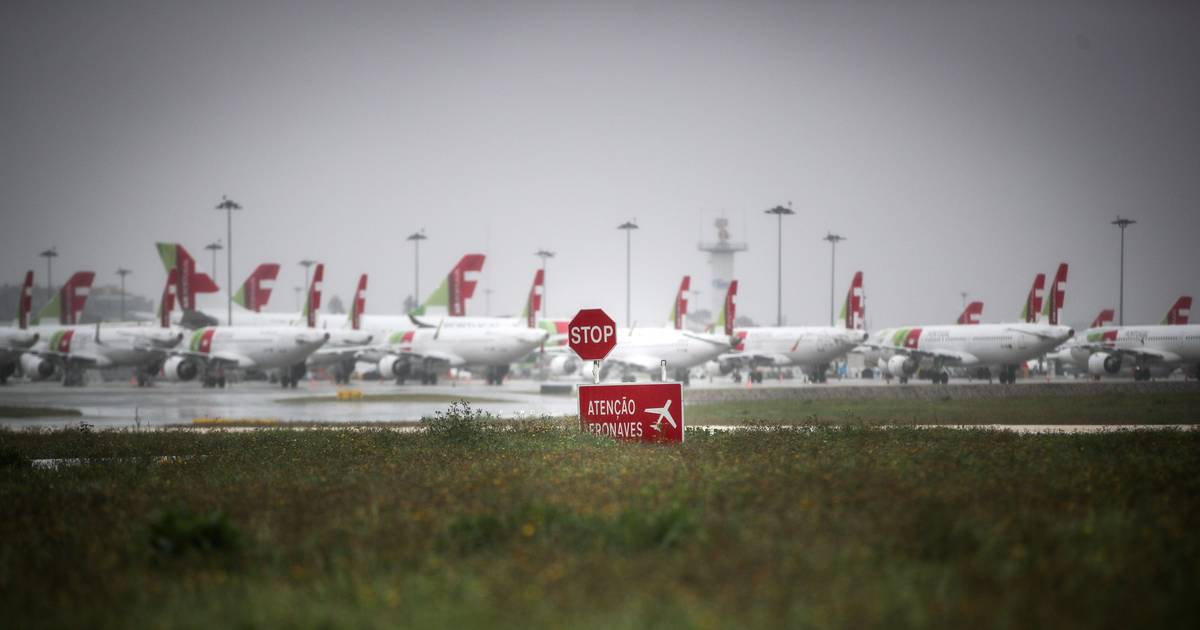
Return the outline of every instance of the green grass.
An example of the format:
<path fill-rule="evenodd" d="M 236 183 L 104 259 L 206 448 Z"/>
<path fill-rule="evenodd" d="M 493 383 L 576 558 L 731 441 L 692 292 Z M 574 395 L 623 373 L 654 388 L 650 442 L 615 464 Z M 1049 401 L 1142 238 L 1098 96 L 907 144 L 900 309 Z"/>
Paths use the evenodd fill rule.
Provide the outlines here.
<path fill-rule="evenodd" d="M 1036 396 L 1008 398 L 940 400 L 870 399 L 769 400 L 690 404 L 685 408 L 688 425 L 761 423 L 810 424 L 987 424 L 1200 424 L 1200 394 L 1171 392 L 1150 395 L 1106 394 L 1091 396 Z"/>
<path fill-rule="evenodd" d="M 277 403 L 290 404 L 336 403 L 346 404 L 359 403 L 388 402 L 418 402 L 449 403 L 462 400 L 472 404 L 497 403 L 511 402 L 511 400 L 502 398 L 457 395 L 448 393 L 421 393 L 368 394 L 364 394 L 362 398 L 350 400 L 338 400 L 334 394 L 318 396 L 306 396 L 275 399 Z"/>
<path fill-rule="evenodd" d="M 22 418 L 45 417 L 73 417 L 82 415 L 80 410 L 72 408 L 64 408 L 33 406 L 14 406 L 0 405 L 0 418 Z"/>
<path fill-rule="evenodd" d="M 1167 431 L 1066 435 L 1031 435 L 946 429 L 821 427 L 806 431 L 764 429 L 714 435 L 691 431 L 683 447 L 622 446 L 549 421 L 484 427 L 473 416 L 445 416 L 425 434 L 373 429 L 310 431 L 267 429 L 245 432 L 0 432 L 0 605 L 9 627 L 585 627 L 1196 627 L 1200 617 L 1200 432 Z M 44 471 L 27 466 L 28 458 L 89 458 L 83 465 Z M 155 464 L 158 455 L 189 456 Z"/>

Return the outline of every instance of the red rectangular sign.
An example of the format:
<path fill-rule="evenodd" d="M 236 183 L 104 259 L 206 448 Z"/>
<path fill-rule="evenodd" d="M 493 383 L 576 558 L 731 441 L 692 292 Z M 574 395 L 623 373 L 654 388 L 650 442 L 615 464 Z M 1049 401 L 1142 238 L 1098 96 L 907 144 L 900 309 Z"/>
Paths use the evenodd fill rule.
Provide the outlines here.
<path fill-rule="evenodd" d="M 665 442 L 683 443 L 684 438 L 684 417 L 682 397 L 682 385 L 678 383 L 583 385 L 579 386 L 579 411 L 581 430 L 611 437 L 624 441 L 660 443 Z"/>

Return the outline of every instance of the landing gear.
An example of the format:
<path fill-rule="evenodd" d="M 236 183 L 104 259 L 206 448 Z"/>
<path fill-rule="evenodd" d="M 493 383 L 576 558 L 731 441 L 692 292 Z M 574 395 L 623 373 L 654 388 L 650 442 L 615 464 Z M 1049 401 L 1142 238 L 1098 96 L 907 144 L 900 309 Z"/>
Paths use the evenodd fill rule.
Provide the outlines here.
<path fill-rule="evenodd" d="M 436 385 L 438 381 L 438 374 L 435 372 L 423 372 L 421 375 L 421 383 L 424 385 Z"/>
<path fill-rule="evenodd" d="M 1003 366 L 997 378 L 1001 384 L 1015 384 L 1016 380 L 1016 366 Z"/>
<path fill-rule="evenodd" d="M 0 366 L 0 385 L 6 385 L 9 377 L 15 373 L 16 367 L 16 363 L 11 363 Z"/>
<path fill-rule="evenodd" d="M 675 380 L 685 385 L 690 385 L 690 371 L 685 368 L 678 368 L 675 372 Z"/>
<path fill-rule="evenodd" d="M 1147 382 L 1151 380 L 1151 373 L 1149 368 L 1138 366 L 1134 368 L 1134 380 L 1137 382 Z"/>
<path fill-rule="evenodd" d="M 909 377 L 905 376 L 899 376 L 898 379 L 900 385 L 905 385 L 908 383 Z"/>
<path fill-rule="evenodd" d="M 932 384 L 940 384 L 944 385 L 949 383 L 949 374 L 947 370 L 942 370 L 933 373 L 932 378 Z"/>
<path fill-rule="evenodd" d="M 492 366 L 487 369 L 487 384 L 499 386 L 503 384 L 503 380 L 507 376 L 510 366 L 504 365 L 502 366 Z"/>
<path fill-rule="evenodd" d="M 340 363 L 334 367 L 335 384 L 349 384 L 354 370 L 354 363 L 351 361 Z"/>
<path fill-rule="evenodd" d="M 82 386 L 84 382 L 82 369 L 68 366 L 64 371 L 64 374 L 62 384 L 65 387 Z"/>

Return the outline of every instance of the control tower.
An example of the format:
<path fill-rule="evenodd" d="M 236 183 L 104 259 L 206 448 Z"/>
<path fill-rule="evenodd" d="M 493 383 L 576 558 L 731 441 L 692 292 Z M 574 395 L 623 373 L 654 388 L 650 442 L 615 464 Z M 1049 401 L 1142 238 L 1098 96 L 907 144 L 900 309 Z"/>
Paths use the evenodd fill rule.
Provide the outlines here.
<path fill-rule="evenodd" d="M 697 246 L 700 251 L 708 252 L 711 278 L 710 291 L 711 312 L 715 318 L 723 306 L 725 294 L 730 282 L 734 277 L 734 254 L 748 250 L 745 242 L 732 241 L 728 227 L 729 221 L 722 216 L 714 222 L 717 232 L 717 240 L 713 242 L 702 242 Z"/>

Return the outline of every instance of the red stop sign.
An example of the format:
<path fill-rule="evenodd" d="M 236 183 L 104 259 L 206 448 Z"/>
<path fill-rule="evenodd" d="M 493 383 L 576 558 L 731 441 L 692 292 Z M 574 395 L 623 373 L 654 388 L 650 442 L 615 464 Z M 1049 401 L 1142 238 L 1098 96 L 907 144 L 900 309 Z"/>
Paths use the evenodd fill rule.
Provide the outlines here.
<path fill-rule="evenodd" d="M 602 309 L 583 309 L 578 312 L 568 325 L 568 345 L 582 360 L 603 360 L 617 344 L 617 328 L 615 323 Z"/>

